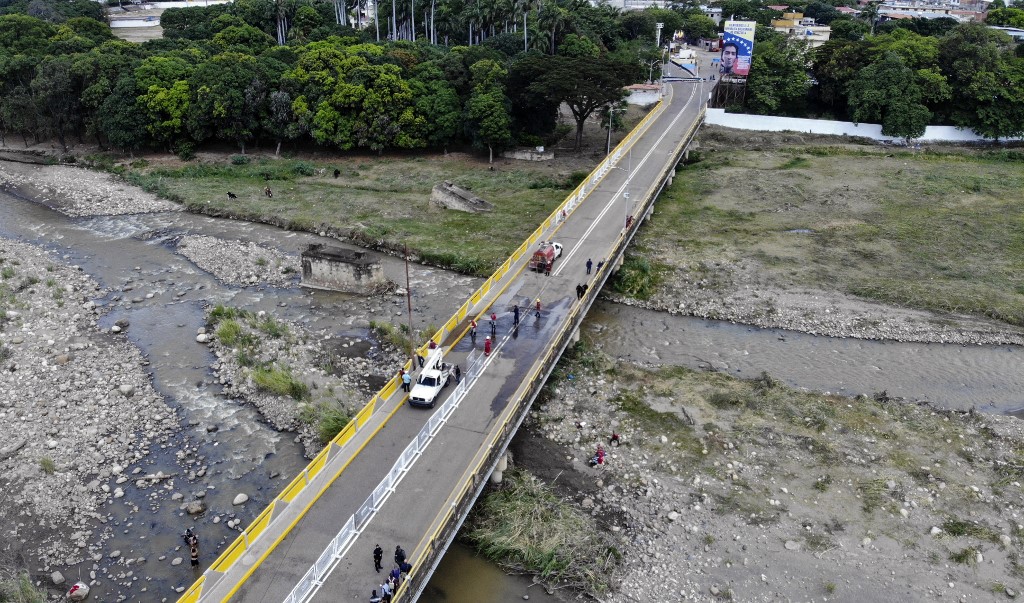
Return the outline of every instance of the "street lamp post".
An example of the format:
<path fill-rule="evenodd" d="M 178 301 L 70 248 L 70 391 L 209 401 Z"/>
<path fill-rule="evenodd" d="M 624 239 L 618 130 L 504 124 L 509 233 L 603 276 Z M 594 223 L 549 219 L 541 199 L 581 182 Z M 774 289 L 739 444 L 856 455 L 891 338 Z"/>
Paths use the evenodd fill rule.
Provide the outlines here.
<path fill-rule="evenodd" d="M 616 110 L 612 104 L 613 103 L 609 103 L 608 114 L 608 128 L 606 150 L 606 155 L 610 155 L 611 145 L 611 137 L 612 125 L 614 118 L 614 114 Z"/>

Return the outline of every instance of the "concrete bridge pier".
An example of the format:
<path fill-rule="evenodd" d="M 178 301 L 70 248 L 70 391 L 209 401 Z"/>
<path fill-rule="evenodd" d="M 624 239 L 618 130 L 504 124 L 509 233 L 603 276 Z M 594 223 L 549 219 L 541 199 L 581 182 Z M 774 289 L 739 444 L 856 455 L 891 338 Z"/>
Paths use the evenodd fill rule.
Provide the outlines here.
<path fill-rule="evenodd" d="M 494 484 L 500 484 L 503 479 L 503 473 L 508 467 L 508 453 L 504 453 L 500 458 L 490 476 L 490 481 Z"/>
<path fill-rule="evenodd" d="M 573 332 L 569 340 L 569 345 L 574 345 L 580 341 L 580 332 L 578 326 Z"/>
<path fill-rule="evenodd" d="M 621 268 L 623 264 L 623 257 L 624 256 L 620 255 L 611 268 L 611 272 L 614 276 Z"/>

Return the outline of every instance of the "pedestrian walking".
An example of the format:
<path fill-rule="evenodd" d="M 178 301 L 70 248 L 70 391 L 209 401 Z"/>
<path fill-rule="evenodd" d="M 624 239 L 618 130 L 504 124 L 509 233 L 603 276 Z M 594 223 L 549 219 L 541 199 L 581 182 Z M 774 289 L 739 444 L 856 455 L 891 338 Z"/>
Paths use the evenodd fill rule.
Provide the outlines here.
<path fill-rule="evenodd" d="M 191 565 L 194 569 L 199 567 L 199 552 L 197 543 L 190 546 Z"/>
<path fill-rule="evenodd" d="M 489 356 L 491 349 L 492 344 L 491 343 L 491 339 L 489 336 L 485 338 L 484 350 L 485 356 Z"/>
<path fill-rule="evenodd" d="M 273 194 L 271 189 L 268 185 L 264 190 L 265 194 L 268 198 L 272 198 Z"/>
<path fill-rule="evenodd" d="M 540 318 L 541 314 L 541 301 L 538 297 L 535 302 L 536 316 L 538 318 Z"/>
<path fill-rule="evenodd" d="M 383 551 L 379 544 L 377 544 L 373 552 L 373 556 L 375 569 L 378 574 L 382 568 L 382 563 Z"/>
<path fill-rule="evenodd" d="M 589 284 L 583 283 L 582 288 L 581 298 L 585 296 L 589 288 Z"/>
<path fill-rule="evenodd" d="M 575 288 L 576 295 L 578 300 L 582 298 L 582 289 L 583 291 L 582 285 L 578 284 L 577 284 Z"/>
<path fill-rule="evenodd" d="M 476 338 L 477 323 L 475 319 L 471 319 L 470 328 L 470 332 L 471 339 L 474 343 Z"/>
<path fill-rule="evenodd" d="M 462 373 L 461 370 L 460 366 L 456 364 L 454 368 L 454 373 L 456 385 L 460 383 Z"/>
<path fill-rule="evenodd" d="M 495 313 L 493 311 L 490 317 L 490 323 L 491 337 L 496 339 L 496 328 L 497 323 L 496 322 L 497 318 Z"/>
<path fill-rule="evenodd" d="M 377 590 L 373 590 L 371 594 L 370 601 L 370 603 L 381 603 L 382 599 L 377 593 Z"/>
<path fill-rule="evenodd" d="M 395 564 L 399 565 L 406 560 L 406 553 L 399 544 L 395 550 L 394 556 Z"/>
<path fill-rule="evenodd" d="M 545 268 L 545 272 L 546 276 L 550 276 L 551 274 L 552 269 L 553 265 L 553 261 L 547 263 Z"/>
<path fill-rule="evenodd" d="M 513 308 L 513 321 L 514 327 L 518 327 L 520 319 L 520 309 L 517 303 Z"/>
<path fill-rule="evenodd" d="M 410 374 L 403 372 L 402 378 L 403 388 L 404 392 L 411 392 L 411 384 L 412 378 Z"/>
<path fill-rule="evenodd" d="M 432 350 L 437 348 L 439 346 L 438 345 L 434 340 L 430 340 L 429 345 L 428 343 L 428 348 Z"/>
<path fill-rule="evenodd" d="M 586 262 L 586 275 L 590 275 L 592 270 L 593 264 L 592 259 L 588 258 Z"/>
<path fill-rule="evenodd" d="M 604 260 L 600 260 L 597 265 L 597 269 L 599 272 L 602 268 L 604 264 Z"/>
<path fill-rule="evenodd" d="M 418 365 L 421 369 L 424 367 L 424 363 L 425 361 L 423 356 L 417 352 L 416 356 L 418 364 Z"/>
<path fill-rule="evenodd" d="M 401 575 L 401 571 L 400 567 L 394 567 L 390 572 L 388 579 L 391 585 L 393 592 L 400 583 Z M 405 565 L 404 561 L 402 565 Z"/>
<path fill-rule="evenodd" d="M 382 603 L 389 603 L 392 598 L 392 591 L 390 581 L 386 580 L 380 587 L 381 593 L 381 599 Z"/>

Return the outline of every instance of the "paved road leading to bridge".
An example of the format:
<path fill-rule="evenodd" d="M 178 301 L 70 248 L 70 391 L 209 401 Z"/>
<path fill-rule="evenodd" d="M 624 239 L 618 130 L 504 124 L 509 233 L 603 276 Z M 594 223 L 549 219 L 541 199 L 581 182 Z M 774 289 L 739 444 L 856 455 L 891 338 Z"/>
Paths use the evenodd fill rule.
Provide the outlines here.
<path fill-rule="evenodd" d="M 498 314 L 498 343 L 483 371 L 456 410 L 339 563 L 313 600 L 331 602 L 367 599 L 393 565 L 391 559 L 396 544 L 404 546 L 413 564 L 418 562 L 440 513 L 456 502 L 453 497 L 469 471 L 486 453 L 487 437 L 529 385 L 526 379 L 561 329 L 573 304 L 578 304 L 574 287 L 595 278 L 586 274 L 585 263 L 591 258 L 595 267 L 610 254 L 626 226 L 626 220 L 650 193 L 674 150 L 700 114 L 705 94 L 702 82 L 671 83 L 664 110 L 591 194 L 559 227 L 551 238 L 563 244 L 564 252 L 550 277 L 523 269 L 528 255 L 519 261 L 490 295 L 490 310 Z M 433 411 L 406 406 L 401 389 L 374 414 L 369 430 L 364 428 L 357 437 L 370 438 L 361 449 L 359 445 L 346 448 L 357 452 L 343 473 L 235 592 L 232 601 L 282 602 L 348 519 L 383 479 Z M 222 600 L 258 559 L 259 549 L 245 555 L 213 591 L 204 594 L 204 600 Z M 465 364 L 467 354 L 474 348 L 480 349 L 489 330 L 482 321 L 475 343 L 468 336 L 459 341 L 445 341 L 446 361 Z M 371 552 L 378 542 L 385 550 L 385 573 L 374 573 Z M 517 304 L 531 309 L 523 311 L 521 326 L 513 332 L 510 308 Z M 539 318 L 531 310 L 538 297 L 543 308 Z M 375 433 L 375 425 L 387 422 Z"/>

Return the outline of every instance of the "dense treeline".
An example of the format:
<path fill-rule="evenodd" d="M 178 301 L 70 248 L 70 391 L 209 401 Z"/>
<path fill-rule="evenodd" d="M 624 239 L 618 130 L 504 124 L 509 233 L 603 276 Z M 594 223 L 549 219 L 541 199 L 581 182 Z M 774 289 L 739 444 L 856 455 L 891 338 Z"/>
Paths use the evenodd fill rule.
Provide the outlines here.
<path fill-rule="evenodd" d="M 165 37 L 142 45 L 115 40 L 89 0 L 0 0 L 0 43 L 0 136 L 18 136 L 27 144 L 54 136 L 65 146 L 69 136 L 128 152 L 155 146 L 190 155 L 198 144 L 230 140 L 243 151 L 251 144 L 313 143 L 343 150 L 415 149 L 470 145 L 490 153 L 515 144 L 542 145 L 556 137 L 557 108 L 564 104 L 574 116 L 578 148 L 584 121 L 594 114 L 608 120 L 606 108 L 622 99 L 621 85 L 657 76 L 661 55 L 654 46 L 656 23 L 664 23 L 663 38 L 680 29 L 691 42 L 717 35 L 717 26 L 695 6 L 625 12 L 580 0 L 529 2 L 422 0 L 382 2 L 378 17 L 366 20 L 363 0 L 237 0 L 231 4 L 166 10 L 161 19 Z M 930 123 L 956 124 L 993 138 L 1024 135 L 1024 59 L 1005 34 L 976 23 L 960 25 L 949 19 L 877 22 L 871 5 L 858 20 L 819 0 L 794 8 L 832 26 L 832 39 L 816 50 L 767 26 L 781 14 L 752 0 L 722 0 L 723 14 L 761 23 L 742 110 L 765 114 L 814 115 L 881 123 L 886 134 L 915 138 Z M 991 11 L 994 22 L 1017 24 L 1022 9 L 999 7 Z"/>
<path fill-rule="evenodd" d="M 919 137 L 928 124 L 946 124 L 970 128 L 984 136 L 997 139 L 1024 135 L 1024 46 L 1015 46 L 1009 36 L 979 23 L 959 24 L 950 18 L 899 20 L 877 23 L 877 5 L 865 7 L 860 19 L 840 14 L 832 4 L 816 0 L 803 8 L 806 15 L 832 27 L 831 39 L 817 49 L 808 49 L 805 43 L 760 26 L 756 33 L 756 44 L 742 110 L 764 114 L 804 116 L 810 114 L 858 122 L 880 123 L 888 136 Z M 748 0 L 724 0 L 723 12 L 767 24 L 780 13 Z M 1012 24 L 1024 11 L 1017 8 L 995 8 L 989 16 L 989 24 Z"/>
<path fill-rule="evenodd" d="M 139 45 L 114 39 L 104 23 L 85 17 L 45 20 L 17 13 L 0 17 L 0 131 L 28 143 L 54 136 L 65 147 L 70 136 L 128 152 L 155 146 L 188 155 L 201 143 L 231 140 L 243 151 L 251 144 L 280 146 L 287 141 L 310 142 L 343 150 L 440 148 L 467 144 L 492 153 L 513 144 L 545 144 L 555 131 L 558 106 L 566 104 L 576 121 L 578 146 L 584 120 L 622 99 L 622 86 L 647 77 L 652 71 L 644 61 L 657 61 L 653 23 L 670 18 L 682 23 L 683 14 L 658 10 L 624 16 L 606 6 L 566 5 L 562 25 L 537 36 L 544 45 L 528 42 L 538 17 L 527 18 L 528 32 L 512 32 L 513 25 L 488 23 L 486 30 L 444 36 L 453 46 L 430 44 L 422 35 L 415 41 L 377 41 L 375 27 L 359 29 L 343 24 L 333 5 L 303 0 L 284 4 L 266 0 L 239 0 L 231 5 L 166 10 L 161 18 L 166 37 Z M 284 22 L 285 45 L 277 43 Z"/>

